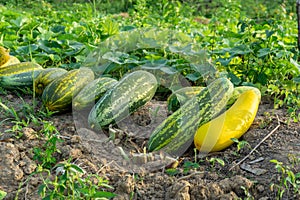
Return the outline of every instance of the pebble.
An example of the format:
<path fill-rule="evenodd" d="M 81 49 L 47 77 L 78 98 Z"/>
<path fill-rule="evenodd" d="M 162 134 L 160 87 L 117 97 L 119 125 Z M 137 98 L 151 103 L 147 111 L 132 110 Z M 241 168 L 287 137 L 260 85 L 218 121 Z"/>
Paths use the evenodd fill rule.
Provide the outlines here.
<path fill-rule="evenodd" d="M 73 158 L 78 158 L 82 156 L 82 151 L 79 149 L 71 149 L 70 152 L 70 156 Z"/>
<path fill-rule="evenodd" d="M 257 187 L 256 187 L 259 193 L 260 192 L 261 193 L 265 191 L 265 189 L 263 185 L 257 185 Z"/>
<path fill-rule="evenodd" d="M 28 127 L 24 127 L 22 130 L 24 139 L 31 140 L 33 140 L 37 138 L 36 133 L 37 132 L 33 129 Z"/>

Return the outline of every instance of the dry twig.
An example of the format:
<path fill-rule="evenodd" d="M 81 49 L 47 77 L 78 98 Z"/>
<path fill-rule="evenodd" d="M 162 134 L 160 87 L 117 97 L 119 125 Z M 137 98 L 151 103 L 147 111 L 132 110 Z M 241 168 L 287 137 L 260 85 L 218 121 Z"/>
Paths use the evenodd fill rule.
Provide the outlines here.
<path fill-rule="evenodd" d="M 260 145 L 274 133 L 280 126 L 280 121 L 277 115 L 278 125 L 267 135 L 252 149 L 248 155 L 247 155 L 241 160 L 229 169 L 230 172 L 233 168 L 234 168 L 239 165 L 247 159 Z"/>

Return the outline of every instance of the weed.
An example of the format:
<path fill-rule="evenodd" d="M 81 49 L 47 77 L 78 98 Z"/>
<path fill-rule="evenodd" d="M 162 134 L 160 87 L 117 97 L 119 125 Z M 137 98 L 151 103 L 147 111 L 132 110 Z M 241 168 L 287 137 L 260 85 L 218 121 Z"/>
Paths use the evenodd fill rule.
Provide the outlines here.
<path fill-rule="evenodd" d="M 0 190 L 0 200 L 4 199 L 7 194 L 5 191 Z"/>
<path fill-rule="evenodd" d="M 275 183 L 271 184 L 271 190 L 273 191 L 277 191 L 276 194 L 276 198 L 278 199 L 282 199 L 285 192 L 289 196 L 291 192 L 290 189 L 291 188 L 295 195 L 298 194 L 299 196 L 300 192 L 300 172 L 296 173 L 296 174 L 291 170 L 289 166 L 283 164 L 283 163 L 273 159 L 269 161 L 275 164 L 276 171 L 280 173 L 279 184 Z"/>
<path fill-rule="evenodd" d="M 7 106 L 0 101 L 0 105 L 4 110 L 5 111 L 7 116 L 10 115 L 12 116 L 15 121 L 19 121 L 20 119 L 15 109 L 12 107 L 11 108 Z"/>
<path fill-rule="evenodd" d="M 241 186 L 241 188 L 244 192 L 246 197 L 242 199 L 245 200 L 255 200 L 253 196 L 251 194 L 248 189 L 243 186 Z"/>
<path fill-rule="evenodd" d="M 181 161 L 175 161 L 177 162 L 173 163 L 171 167 L 165 170 L 166 173 L 171 176 L 174 176 L 181 173 L 186 174 L 187 174 L 192 170 L 194 170 L 200 167 L 200 164 L 195 161 L 194 162 L 190 161 L 185 161 L 182 166 L 182 168 L 179 168 L 178 165 Z"/>
<path fill-rule="evenodd" d="M 59 133 L 55 126 L 50 122 L 46 121 L 43 121 L 43 128 L 41 131 L 41 135 L 42 133 L 45 138 L 46 136 L 46 141 L 43 146 L 44 147 L 35 147 L 33 148 L 33 152 L 34 154 L 33 159 L 38 161 L 43 168 L 45 168 L 49 169 L 56 163 L 56 159 L 54 156 L 56 153 L 60 153 L 59 149 L 57 149 L 57 142 L 62 142 L 63 140 L 59 138 Z"/>
<path fill-rule="evenodd" d="M 183 174 L 186 174 L 190 172 L 190 170 L 196 169 L 200 167 L 200 164 L 198 163 L 193 162 L 189 161 L 185 161 L 183 165 Z"/>
<path fill-rule="evenodd" d="M 165 170 L 166 174 L 168 174 L 170 176 L 174 176 L 180 173 L 180 170 L 176 168 L 169 168 Z"/>
<path fill-rule="evenodd" d="M 28 120 L 26 121 L 23 119 L 19 121 L 13 121 L 14 125 L 9 129 L 8 129 L 4 132 L 11 132 L 15 134 L 15 136 L 17 139 L 22 137 L 23 135 L 23 128 L 28 126 L 29 122 Z"/>
<path fill-rule="evenodd" d="M 239 151 L 247 147 L 250 149 L 251 149 L 251 145 L 246 141 L 244 140 L 239 140 L 236 138 L 231 138 L 232 141 L 237 144 L 237 149 L 235 153 L 236 154 L 238 154 L 238 152 L 241 152 Z"/>
<path fill-rule="evenodd" d="M 213 157 L 209 159 L 209 164 L 210 162 L 213 168 L 215 167 L 215 163 L 217 163 L 221 165 L 221 166 L 225 166 L 225 164 L 224 160 L 220 158 L 215 158 Z"/>
<path fill-rule="evenodd" d="M 297 155 L 290 153 L 288 155 L 289 162 L 290 162 L 292 166 L 290 166 L 294 169 L 296 169 L 297 166 L 300 166 L 300 157 L 297 157 Z"/>
<path fill-rule="evenodd" d="M 109 184 L 108 186 L 108 181 L 104 180 L 97 175 L 93 174 L 87 174 L 82 168 L 68 160 L 57 164 L 54 168 L 57 174 L 52 178 L 49 169 L 46 169 L 41 166 L 38 167 L 37 171 L 41 176 L 43 183 L 39 186 L 38 190 L 38 194 L 42 197 L 43 200 L 50 199 L 57 199 L 61 200 L 68 199 L 87 199 L 85 200 L 94 199 L 107 199 L 115 197 L 116 195 L 110 192 L 104 191 L 103 188 L 113 189 Z M 42 172 L 46 172 L 47 176 L 45 179 Z"/>
<path fill-rule="evenodd" d="M 14 109 L 13 107 L 9 107 L 4 104 L 0 101 L 0 106 L 2 107 L 5 112 L 5 115 L 8 117 L 4 120 L 0 122 L 2 123 L 7 120 L 11 120 L 9 121 L 13 124 L 11 128 L 6 130 L 5 132 L 11 132 L 16 134 L 14 135 L 18 138 L 20 138 L 23 134 L 22 130 L 24 126 L 25 127 L 27 127 L 29 125 L 30 121 L 29 119 L 21 119 L 20 115 L 19 117 L 19 112 Z"/>

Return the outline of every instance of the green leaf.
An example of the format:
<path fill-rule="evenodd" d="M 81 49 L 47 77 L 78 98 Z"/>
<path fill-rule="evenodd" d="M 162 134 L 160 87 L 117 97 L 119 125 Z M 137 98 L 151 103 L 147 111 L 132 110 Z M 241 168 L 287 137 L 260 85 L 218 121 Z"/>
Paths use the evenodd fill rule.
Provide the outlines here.
<path fill-rule="evenodd" d="M 65 32 L 66 27 L 62 25 L 56 25 L 52 27 L 51 30 L 53 33 L 60 33 L 64 34 Z"/>
<path fill-rule="evenodd" d="M 136 46 L 141 49 L 146 48 L 146 49 L 153 48 L 159 48 L 160 46 L 154 38 L 141 38 Z"/>
<path fill-rule="evenodd" d="M 50 53 L 55 54 L 59 51 L 60 52 L 64 51 L 62 50 L 62 46 L 56 41 L 40 40 L 39 39 L 38 45 L 39 45 L 38 47 L 43 50 L 47 53 L 52 54 Z"/>
<path fill-rule="evenodd" d="M 300 83 L 300 76 L 296 77 L 292 80 L 296 83 Z"/>
<path fill-rule="evenodd" d="M 189 161 L 185 161 L 187 162 L 184 162 L 183 167 L 186 168 L 190 169 L 195 168 L 199 168 L 200 166 L 198 163 Z"/>
<path fill-rule="evenodd" d="M 38 40 L 50 40 L 53 36 L 54 33 L 53 32 L 48 30 L 41 27 L 39 27 L 37 28 L 40 34 L 38 36 Z"/>
<path fill-rule="evenodd" d="M 168 66 L 169 67 L 165 66 L 164 66 L 159 69 L 167 74 L 169 74 L 169 75 L 178 73 L 176 69 L 175 71 L 175 69 Z"/>
<path fill-rule="evenodd" d="M 262 72 L 258 74 L 257 77 L 257 81 L 263 85 L 266 85 L 268 81 L 268 76 L 263 72 Z"/>
<path fill-rule="evenodd" d="M 196 81 L 200 79 L 201 77 L 202 79 L 202 75 L 200 73 L 196 72 L 197 73 L 188 74 L 187 73 L 186 78 L 192 81 Z"/>
<path fill-rule="evenodd" d="M 23 46 L 19 46 L 16 51 L 18 54 L 26 54 L 28 55 L 34 51 L 36 51 L 38 48 L 38 46 L 34 44 L 30 44 L 30 45 Z"/>
<path fill-rule="evenodd" d="M 299 75 L 300 73 L 300 66 L 294 59 L 290 58 L 290 63 L 294 65 L 296 70 L 298 70 Z"/>
<path fill-rule="evenodd" d="M 136 29 L 136 27 L 135 26 L 127 25 L 128 26 L 124 26 L 119 30 L 122 31 L 128 31 Z"/>
<path fill-rule="evenodd" d="M 21 16 L 15 19 L 11 19 L 10 22 L 19 28 L 23 26 L 28 20 L 26 17 Z"/>
<path fill-rule="evenodd" d="M 177 169 L 173 168 L 168 168 L 170 169 L 166 169 L 165 171 L 168 175 L 173 176 L 174 176 L 180 173 L 181 172 Z"/>
<path fill-rule="evenodd" d="M 225 166 L 225 164 L 224 160 L 223 160 L 219 158 L 210 158 L 209 162 L 213 163 L 213 166 L 215 162 L 219 163 L 221 166 Z"/>
<path fill-rule="evenodd" d="M 98 191 L 91 197 L 96 198 L 102 198 L 100 197 L 111 198 L 118 196 L 117 195 L 113 193 L 104 191 Z"/>
<path fill-rule="evenodd" d="M 236 138 L 229 138 L 235 143 L 239 143 L 239 140 Z"/>
<path fill-rule="evenodd" d="M 228 73 L 228 77 L 235 86 L 237 86 L 242 82 L 241 79 L 234 74 L 230 72 Z"/>
<path fill-rule="evenodd" d="M 299 172 L 295 174 L 295 179 L 300 179 L 300 172 Z"/>
<path fill-rule="evenodd" d="M 272 36 L 275 32 L 274 30 L 269 31 L 271 30 L 267 30 L 265 31 L 267 38 L 268 38 Z"/>
<path fill-rule="evenodd" d="M 43 184 L 39 186 L 38 189 L 38 194 L 41 196 L 44 194 L 47 187 L 46 184 Z M 0 199 L 1 199 L 1 198 L 0 197 Z"/>
<path fill-rule="evenodd" d="M 173 45 L 169 46 L 169 50 L 174 53 L 177 53 L 190 54 L 190 53 L 192 50 L 192 44 L 189 44 L 185 46 L 175 46 Z"/>
<path fill-rule="evenodd" d="M 124 64 L 124 60 L 128 58 L 129 58 L 129 54 L 122 52 L 116 51 L 118 52 L 108 52 L 103 55 L 102 58 L 110 61 L 114 63 L 121 64 L 119 65 Z"/>
<path fill-rule="evenodd" d="M 240 85 L 245 86 L 258 87 L 256 85 L 250 82 L 244 82 Z"/>
<path fill-rule="evenodd" d="M 0 200 L 4 199 L 4 197 L 8 194 L 4 191 L 0 190 Z"/>
<path fill-rule="evenodd" d="M 44 200 L 53 200 L 53 199 L 52 195 L 48 195 L 43 198 L 41 199 Z"/>
<path fill-rule="evenodd" d="M 70 164 L 71 169 L 74 169 L 72 170 L 83 174 L 84 172 L 84 170 L 77 165 L 73 164 Z"/>
<path fill-rule="evenodd" d="M 270 48 L 261 48 L 263 49 L 259 49 L 257 57 L 258 56 L 259 57 L 263 57 L 269 54 L 270 52 L 271 54 L 271 52 Z"/>
<path fill-rule="evenodd" d="M 205 79 L 209 79 L 211 77 L 215 77 L 213 76 L 217 73 L 217 69 L 211 64 L 207 62 L 206 62 L 202 64 L 192 64 L 190 65 L 192 70 L 193 70 L 197 73 L 195 74 L 199 74 Z"/>
<path fill-rule="evenodd" d="M 149 62 L 149 61 L 139 67 L 143 68 L 141 69 L 146 69 L 155 70 L 160 69 L 166 66 L 168 61 L 169 60 L 163 59 L 159 59 L 161 60 L 156 60 L 152 62 Z"/>
<path fill-rule="evenodd" d="M 219 58 L 218 57 L 217 62 L 221 62 L 219 63 L 223 66 L 228 66 L 232 59 L 233 58 Z"/>
<path fill-rule="evenodd" d="M 247 45 L 238 45 L 240 46 L 236 46 L 231 49 L 230 49 L 229 53 L 231 54 L 231 57 L 238 55 L 244 55 L 252 52 Z"/>
<path fill-rule="evenodd" d="M 109 35 L 109 36 L 117 34 L 119 31 L 119 25 L 118 23 L 113 21 L 109 19 L 107 20 L 102 24 L 103 34 L 105 35 Z"/>

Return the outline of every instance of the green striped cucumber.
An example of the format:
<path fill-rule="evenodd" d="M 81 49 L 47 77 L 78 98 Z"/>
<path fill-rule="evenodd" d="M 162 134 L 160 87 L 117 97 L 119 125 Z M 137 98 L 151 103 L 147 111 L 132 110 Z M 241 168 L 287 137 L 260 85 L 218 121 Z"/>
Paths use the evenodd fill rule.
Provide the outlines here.
<path fill-rule="evenodd" d="M 10 50 L 3 48 L 5 47 L 0 46 L 0 67 L 1 67 L 8 62 L 10 58 L 9 51 Z"/>
<path fill-rule="evenodd" d="M 196 95 L 189 100 L 181 107 L 175 112 L 163 121 L 152 133 L 149 139 L 148 144 L 148 151 L 154 151 L 161 150 L 172 155 L 180 155 L 186 151 L 188 147 L 192 144 L 193 138 L 197 128 L 209 121 L 225 109 L 226 104 L 233 92 L 233 84 L 226 78 L 219 78 L 211 83 L 205 88 Z"/>
<path fill-rule="evenodd" d="M 178 108 L 191 98 L 197 94 L 203 89 L 206 87 L 196 86 L 189 86 L 191 87 L 186 87 L 179 89 L 175 91 L 169 96 L 167 100 L 168 110 L 171 111 L 175 112 Z"/>
<path fill-rule="evenodd" d="M 94 74 L 92 70 L 88 68 L 81 68 L 79 69 L 75 69 L 68 72 L 59 77 L 53 81 L 48 85 L 46 87 L 43 92 L 42 97 L 43 104 L 51 111 L 55 111 L 60 112 L 65 111 L 71 108 L 72 102 L 73 97 L 78 94 L 79 91 L 92 80 L 94 80 Z"/>
<path fill-rule="evenodd" d="M 90 127 L 96 130 L 100 130 L 101 128 L 110 124 L 120 121 L 125 118 L 152 99 L 156 91 L 158 85 L 156 79 L 154 75 L 146 71 L 140 70 L 132 72 L 126 75 L 110 90 L 106 92 L 94 106 L 89 114 L 88 120 Z"/>
<path fill-rule="evenodd" d="M 10 55 L 9 60 L 5 63 L 2 65 L 0 65 L 0 67 L 5 67 L 6 66 L 15 64 L 20 63 L 20 61 L 17 57 Z"/>
<path fill-rule="evenodd" d="M 106 91 L 112 88 L 118 81 L 112 78 L 106 77 L 100 77 L 91 82 L 84 87 L 75 97 L 72 102 L 74 111 L 75 110 L 82 110 L 90 107 L 96 102 L 100 99 L 100 97 L 104 95 Z"/>
<path fill-rule="evenodd" d="M 190 87 L 185 87 L 178 90 L 177 90 L 169 96 L 167 100 L 168 110 L 171 111 L 175 112 L 179 107 L 185 103 L 194 96 L 195 96 L 205 87 L 197 86 L 192 86 Z M 260 92 L 257 88 L 250 86 L 237 86 L 239 87 L 235 87 L 232 95 L 227 103 L 226 107 L 228 108 L 231 107 L 241 94 L 246 91 L 251 90 L 253 90 L 257 93 L 255 94 L 260 94 Z"/>
<path fill-rule="evenodd" d="M 62 75 L 68 72 L 67 71 L 67 70 L 60 68 L 47 68 L 45 69 L 39 73 L 39 75 L 35 78 L 34 83 L 35 94 L 42 95 L 44 88 L 53 81 Z"/>
<path fill-rule="evenodd" d="M 21 88 L 26 87 L 31 87 L 33 86 L 33 82 L 34 80 L 37 76 L 43 69 L 39 64 L 31 62 L 20 62 L 22 63 L 18 63 L 10 65 L 5 66 L 0 68 L 0 86 L 4 88 L 13 89 Z"/>

